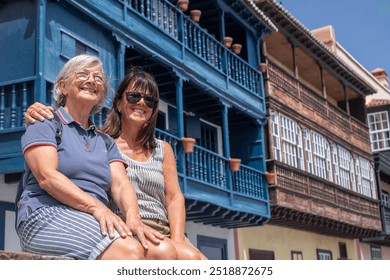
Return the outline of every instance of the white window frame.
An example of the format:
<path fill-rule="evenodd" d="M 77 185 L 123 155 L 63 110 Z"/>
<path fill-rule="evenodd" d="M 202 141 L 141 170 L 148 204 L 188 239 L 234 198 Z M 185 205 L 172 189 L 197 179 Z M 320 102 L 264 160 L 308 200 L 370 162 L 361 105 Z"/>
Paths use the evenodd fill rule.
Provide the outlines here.
<path fill-rule="evenodd" d="M 367 114 L 368 123 L 370 132 L 371 145 L 373 151 L 377 151 L 390 149 L 390 128 L 388 115 L 388 111 L 382 111 L 378 112 L 372 113 Z"/>
<path fill-rule="evenodd" d="M 291 119 L 284 115 L 280 114 L 280 124 L 282 133 L 281 134 L 282 147 L 283 161 L 285 163 L 296 168 L 298 168 L 297 161 L 297 153 L 296 130 L 296 123 Z"/>
<path fill-rule="evenodd" d="M 328 141 L 327 140 L 325 144 L 326 156 L 326 161 L 327 179 L 332 182 L 333 182 L 332 162 L 331 150 L 330 145 Z"/>
<path fill-rule="evenodd" d="M 334 179 L 334 183 L 340 185 L 340 175 L 338 155 L 338 148 L 336 144 L 332 144 L 332 155 L 333 163 Z"/>
<path fill-rule="evenodd" d="M 327 250 L 325 250 L 317 249 L 317 259 L 320 260 L 332 260 L 332 252 Z"/>
<path fill-rule="evenodd" d="M 302 133 L 302 129 L 297 125 L 296 124 L 296 128 L 297 134 L 296 132 L 297 144 L 297 154 L 298 168 L 304 171 L 305 171 L 305 163 L 303 147 Z"/>
<path fill-rule="evenodd" d="M 360 172 L 362 188 L 362 192 L 361 193 L 366 196 L 373 198 L 377 197 L 375 189 L 374 180 L 373 175 L 374 177 L 374 171 L 370 161 L 367 160 L 361 157 L 359 158 L 360 164 Z"/>
<path fill-rule="evenodd" d="M 273 147 L 275 160 L 280 161 L 282 161 L 281 148 L 280 134 L 279 127 L 279 114 L 276 112 L 272 112 L 271 116 L 272 118 L 272 125 Z"/>
<path fill-rule="evenodd" d="M 361 176 L 360 161 L 358 158 L 355 162 L 356 168 L 357 187 L 357 192 L 362 194 L 363 193 L 362 180 Z"/>
<path fill-rule="evenodd" d="M 340 175 L 340 185 L 345 188 L 347 189 L 351 189 L 350 174 L 350 162 L 351 156 L 348 150 L 347 150 L 341 146 L 338 146 L 338 152 L 339 158 L 338 156 L 339 161 Z"/>
<path fill-rule="evenodd" d="M 318 133 L 313 131 L 312 134 L 313 151 L 314 163 L 314 174 L 319 177 L 327 180 L 326 176 L 327 172 L 326 171 L 326 160 L 325 143 L 326 141 L 324 137 Z"/>
<path fill-rule="evenodd" d="M 350 178 L 351 186 L 352 190 L 356 192 L 357 188 L 356 190 L 356 183 L 355 166 L 355 160 L 351 155 L 350 158 Z"/>
<path fill-rule="evenodd" d="M 311 139 L 311 134 L 309 129 L 305 129 L 305 148 L 306 156 L 307 168 L 307 172 L 312 174 L 314 173 L 313 162 L 312 144 Z"/>

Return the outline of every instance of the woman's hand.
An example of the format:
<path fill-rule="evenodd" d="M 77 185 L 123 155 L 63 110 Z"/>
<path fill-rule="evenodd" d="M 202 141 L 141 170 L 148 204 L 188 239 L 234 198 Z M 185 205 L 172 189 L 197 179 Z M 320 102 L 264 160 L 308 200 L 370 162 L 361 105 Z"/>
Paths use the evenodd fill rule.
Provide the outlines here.
<path fill-rule="evenodd" d="M 46 106 L 38 102 L 36 102 L 30 106 L 26 111 L 24 115 L 27 125 L 27 123 L 31 124 L 35 123 L 36 120 L 43 121 L 45 120 L 43 119 L 49 119 L 47 120 L 53 119 L 54 115 L 53 114 L 54 110 L 51 106 Z"/>
<path fill-rule="evenodd" d="M 149 226 L 143 224 L 143 228 L 144 234 L 147 239 L 153 243 L 157 245 L 160 244 L 160 240 L 161 242 L 164 238 L 164 235 L 163 235 Z"/>
<path fill-rule="evenodd" d="M 137 237 L 139 241 L 145 249 L 148 249 L 147 240 L 157 245 L 161 243 L 159 242 L 164 239 L 164 236 L 155 230 L 148 226 L 142 223 L 142 220 L 139 218 L 130 218 L 132 219 L 127 219 L 127 224 L 130 229 L 135 236 L 137 236 Z"/>
<path fill-rule="evenodd" d="M 99 205 L 91 213 L 98 222 L 99 222 L 102 234 L 105 236 L 107 235 L 107 231 L 110 238 L 114 238 L 114 229 L 117 230 L 121 237 L 125 238 L 127 236 L 131 236 L 134 234 L 127 225 L 122 219 L 103 204 L 99 200 Z"/>

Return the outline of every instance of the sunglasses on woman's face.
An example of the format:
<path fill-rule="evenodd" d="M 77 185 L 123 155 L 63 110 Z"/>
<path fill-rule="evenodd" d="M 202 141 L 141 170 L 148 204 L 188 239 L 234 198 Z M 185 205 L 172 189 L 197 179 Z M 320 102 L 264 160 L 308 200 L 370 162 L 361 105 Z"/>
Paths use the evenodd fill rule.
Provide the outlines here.
<path fill-rule="evenodd" d="M 148 107 L 152 109 L 157 104 L 158 100 L 158 98 L 154 96 L 140 93 L 141 92 L 134 91 L 130 92 L 125 92 L 127 101 L 130 104 L 134 104 L 138 103 L 143 97 L 145 103 Z"/>

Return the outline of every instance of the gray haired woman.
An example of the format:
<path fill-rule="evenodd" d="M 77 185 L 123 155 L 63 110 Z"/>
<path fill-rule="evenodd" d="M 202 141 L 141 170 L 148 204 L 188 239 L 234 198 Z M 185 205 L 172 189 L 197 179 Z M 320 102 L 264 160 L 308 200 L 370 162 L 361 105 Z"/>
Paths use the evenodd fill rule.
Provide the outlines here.
<path fill-rule="evenodd" d="M 136 196 L 125 170 L 126 165 L 112 138 L 98 131 L 89 118 L 90 115 L 99 111 L 105 103 L 107 92 L 107 84 L 101 61 L 96 56 L 80 55 L 69 60 L 62 69 L 55 82 L 54 95 L 58 109 L 55 111 L 62 128 L 61 143 L 56 142 L 56 122 L 47 120 L 29 125 L 21 140 L 23 153 L 26 161 L 25 168 L 25 179 L 17 219 L 17 230 L 23 250 L 34 253 L 67 256 L 79 259 L 144 259 L 144 251 L 146 247 L 144 226 L 141 221 Z M 111 193 L 113 199 L 125 217 L 124 221 L 108 208 L 107 192 Z M 136 235 L 141 242 L 131 236 Z M 106 136 L 110 141 L 107 146 Z M 159 234 L 152 237 L 157 239 Z M 148 230 L 148 234 L 155 234 Z"/>

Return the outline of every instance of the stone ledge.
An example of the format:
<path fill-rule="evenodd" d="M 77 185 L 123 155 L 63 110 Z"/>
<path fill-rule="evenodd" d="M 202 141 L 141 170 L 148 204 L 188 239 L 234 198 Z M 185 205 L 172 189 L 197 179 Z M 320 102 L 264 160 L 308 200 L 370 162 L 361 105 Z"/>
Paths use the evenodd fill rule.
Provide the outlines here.
<path fill-rule="evenodd" d="M 24 252 L 12 252 L 4 251 L 0 250 L 0 260 L 75 260 L 71 257 L 59 256 L 43 255 L 30 253 Z"/>

